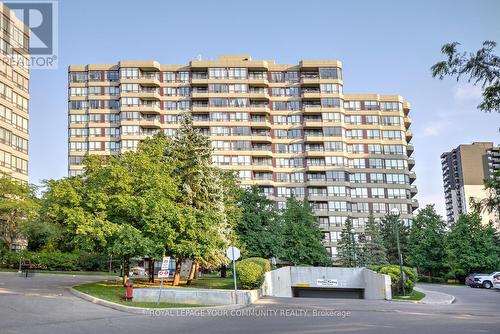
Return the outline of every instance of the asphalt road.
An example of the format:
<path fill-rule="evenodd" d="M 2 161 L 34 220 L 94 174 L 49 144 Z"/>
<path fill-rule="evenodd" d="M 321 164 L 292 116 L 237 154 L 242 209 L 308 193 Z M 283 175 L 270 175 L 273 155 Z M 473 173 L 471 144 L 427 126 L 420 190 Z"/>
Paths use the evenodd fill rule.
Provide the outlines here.
<path fill-rule="evenodd" d="M 194 315 L 180 310 L 173 310 L 168 313 L 157 312 L 151 315 L 133 315 L 90 303 L 73 296 L 67 288 L 81 282 L 102 280 L 102 277 L 39 274 L 29 279 L 18 278 L 15 273 L 0 273 L 0 333 L 46 333 L 51 334 L 84 333 L 146 333 L 150 334 L 163 333 L 307 333 L 315 334 L 330 333 L 441 333 L 500 333 L 500 314 L 499 310 L 500 290 L 488 290 L 432 285 L 424 285 L 425 289 L 456 295 L 456 302 L 451 305 L 425 305 L 403 302 L 297 298 L 263 298 L 254 306 L 219 314 L 198 311 Z"/>

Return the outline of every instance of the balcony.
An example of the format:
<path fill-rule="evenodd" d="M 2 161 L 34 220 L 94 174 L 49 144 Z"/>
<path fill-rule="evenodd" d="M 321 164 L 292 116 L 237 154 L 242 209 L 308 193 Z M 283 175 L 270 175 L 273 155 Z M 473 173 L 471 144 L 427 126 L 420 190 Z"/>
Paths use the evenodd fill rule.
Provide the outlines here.
<path fill-rule="evenodd" d="M 147 86 L 160 86 L 159 72 L 143 72 L 142 75 L 135 81 L 142 85 Z"/>
<path fill-rule="evenodd" d="M 311 89 L 303 88 L 301 92 L 301 96 L 304 98 L 320 98 L 320 90 L 318 89 Z"/>
<path fill-rule="evenodd" d="M 408 158 L 408 166 L 409 170 L 412 170 L 415 165 L 415 160 L 412 158 Z"/>
<path fill-rule="evenodd" d="M 412 122 L 411 118 L 409 116 L 405 116 L 404 119 L 404 123 L 406 128 L 409 128 Z"/>
<path fill-rule="evenodd" d="M 153 88 L 145 87 L 141 90 L 140 94 L 140 98 L 146 100 L 160 100 L 161 96 L 159 90 L 159 88 Z"/>
<path fill-rule="evenodd" d="M 321 104 L 312 104 L 304 103 L 303 106 L 303 110 L 304 112 L 313 113 L 319 113 L 322 111 L 321 108 Z"/>
<path fill-rule="evenodd" d="M 416 186 L 412 185 L 410 189 L 410 191 L 412 195 L 412 197 L 416 195 L 418 192 L 418 191 Z"/>
<path fill-rule="evenodd" d="M 412 144 L 408 144 L 407 147 L 407 151 L 409 157 L 414 151 L 414 146 Z"/>
<path fill-rule="evenodd" d="M 320 77 L 318 72 L 302 72 L 301 74 L 300 83 L 303 84 L 319 84 L 320 80 Z"/>
<path fill-rule="evenodd" d="M 154 117 L 143 117 L 139 119 L 139 125 L 144 128 L 161 128 L 162 123 L 161 122 L 160 117 L 156 116 Z"/>
<path fill-rule="evenodd" d="M 413 183 L 416 179 L 416 173 L 412 171 L 410 171 L 409 174 L 410 183 Z"/>
<path fill-rule="evenodd" d="M 409 142 L 410 142 L 413 137 L 413 135 L 411 130 L 407 130 L 405 134 L 406 136 L 406 141 Z"/>
<path fill-rule="evenodd" d="M 419 207 L 419 203 L 417 199 L 412 199 L 412 204 L 411 202 L 412 208 L 413 211 L 417 209 Z"/>

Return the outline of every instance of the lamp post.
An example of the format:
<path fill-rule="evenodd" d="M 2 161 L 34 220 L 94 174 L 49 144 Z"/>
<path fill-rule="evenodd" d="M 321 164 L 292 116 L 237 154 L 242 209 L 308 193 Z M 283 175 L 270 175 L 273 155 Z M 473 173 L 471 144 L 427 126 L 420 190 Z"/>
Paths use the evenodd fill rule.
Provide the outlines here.
<path fill-rule="evenodd" d="M 356 266 L 356 259 L 355 242 L 355 230 L 353 227 L 350 231 L 352 240 L 352 259 L 354 266 L 355 268 Z"/>
<path fill-rule="evenodd" d="M 402 291 L 403 296 L 405 296 L 404 281 L 403 260 L 400 246 L 399 229 L 399 216 L 400 212 L 397 208 L 393 208 L 392 210 L 391 208 L 391 214 L 394 216 L 395 220 L 396 237 L 398 254 L 399 259 L 400 273 L 400 283 Z"/>

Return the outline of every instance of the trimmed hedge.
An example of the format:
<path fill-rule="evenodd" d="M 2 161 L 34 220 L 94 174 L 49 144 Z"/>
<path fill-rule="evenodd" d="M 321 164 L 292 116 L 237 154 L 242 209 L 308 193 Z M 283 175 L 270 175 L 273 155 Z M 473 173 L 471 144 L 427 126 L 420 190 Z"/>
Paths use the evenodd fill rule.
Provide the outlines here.
<path fill-rule="evenodd" d="M 390 276 L 391 280 L 391 284 L 392 290 L 395 295 L 400 295 L 402 292 L 400 288 L 400 267 L 397 265 L 387 265 L 389 266 L 372 267 L 372 270 L 382 274 L 386 274 Z M 417 282 L 418 278 L 417 272 L 413 268 L 407 267 L 403 267 L 403 271 L 406 277 L 404 282 L 405 292 L 407 294 L 412 292 L 416 282 Z"/>
<path fill-rule="evenodd" d="M 247 258 L 236 263 L 236 267 L 237 275 L 241 284 L 242 288 L 247 289 L 253 289 L 258 288 L 262 285 L 264 278 L 265 272 L 270 271 L 271 267 L 270 261 L 266 259 L 262 258 Z"/>
<path fill-rule="evenodd" d="M 32 269 L 44 270 L 55 271 L 53 270 L 66 271 L 103 271 L 108 269 L 108 257 L 102 255 L 83 252 L 66 253 L 58 251 L 50 251 L 34 252 L 24 251 L 22 254 L 23 259 L 31 264 Z M 11 251 L 8 251 L 4 253 L 0 253 L 0 267 L 11 268 L 18 268 L 19 264 L 19 253 Z"/>

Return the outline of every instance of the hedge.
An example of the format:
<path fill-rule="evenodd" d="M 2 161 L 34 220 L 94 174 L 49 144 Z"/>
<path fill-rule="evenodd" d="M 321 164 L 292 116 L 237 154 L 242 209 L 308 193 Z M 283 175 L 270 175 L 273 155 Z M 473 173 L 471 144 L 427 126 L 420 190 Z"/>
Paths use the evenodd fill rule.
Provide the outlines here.
<path fill-rule="evenodd" d="M 399 295 L 402 293 L 400 286 L 400 267 L 397 265 L 387 265 L 389 266 L 373 267 L 372 270 L 379 272 L 377 273 L 385 274 L 389 275 L 391 279 L 391 286 L 394 294 Z M 402 267 L 405 274 L 406 278 L 404 282 L 405 293 L 411 293 L 418 279 L 417 271 L 412 268 L 408 267 Z"/>
<path fill-rule="evenodd" d="M 103 271 L 108 269 L 108 257 L 104 255 L 81 252 L 68 253 L 57 251 L 50 251 L 34 252 L 24 251 L 22 254 L 23 261 L 30 262 L 32 269 L 47 270 L 52 271 L 56 270 L 65 271 Z M 19 264 L 19 253 L 10 251 L 0 253 L 0 267 L 9 268 L 18 268 Z"/>
<path fill-rule="evenodd" d="M 258 288 L 262 285 L 264 278 L 264 274 L 271 269 L 271 265 L 269 260 L 262 258 L 248 258 L 237 262 L 236 267 L 237 275 L 241 284 L 242 288 L 247 289 L 253 289 Z"/>

